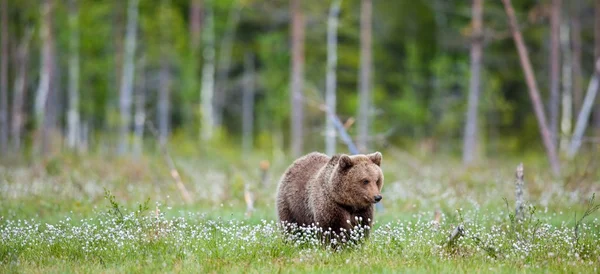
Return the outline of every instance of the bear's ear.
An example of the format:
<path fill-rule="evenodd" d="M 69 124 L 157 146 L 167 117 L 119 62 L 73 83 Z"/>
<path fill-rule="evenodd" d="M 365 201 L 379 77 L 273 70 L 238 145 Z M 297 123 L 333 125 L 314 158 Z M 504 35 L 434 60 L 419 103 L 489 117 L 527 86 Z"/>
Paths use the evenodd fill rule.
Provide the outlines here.
<path fill-rule="evenodd" d="M 367 155 L 370 160 L 375 164 L 379 166 L 381 165 L 382 155 L 380 152 L 377 152 Z"/>
<path fill-rule="evenodd" d="M 345 169 L 350 168 L 353 164 L 352 160 L 349 155 L 342 154 L 339 159 L 338 164 L 340 168 L 341 169 Z"/>

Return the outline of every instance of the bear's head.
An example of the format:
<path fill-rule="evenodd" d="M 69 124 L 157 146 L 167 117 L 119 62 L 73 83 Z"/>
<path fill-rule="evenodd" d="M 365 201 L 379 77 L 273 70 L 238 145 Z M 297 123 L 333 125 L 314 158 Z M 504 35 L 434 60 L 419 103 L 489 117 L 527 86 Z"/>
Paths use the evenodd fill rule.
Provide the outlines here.
<path fill-rule="evenodd" d="M 337 203 L 343 206 L 358 209 L 369 207 L 378 202 L 382 199 L 381 190 L 384 180 L 382 171 L 380 167 L 382 156 L 380 152 L 376 152 L 368 155 L 357 155 L 351 156 L 343 154 L 337 157 L 332 158 L 332 161 L 337 161 L 328 184 L 328 191 L 335 201 Z"/>

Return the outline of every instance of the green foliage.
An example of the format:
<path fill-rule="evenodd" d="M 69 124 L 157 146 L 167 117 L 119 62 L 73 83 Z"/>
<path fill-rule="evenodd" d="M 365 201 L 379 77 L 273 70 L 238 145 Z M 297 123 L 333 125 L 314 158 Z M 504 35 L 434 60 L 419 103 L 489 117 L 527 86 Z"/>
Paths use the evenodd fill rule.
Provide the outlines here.
<path fill-rule="evenodd" d="M 469 78 L 471 1 L 431 0 L 414 3 L 409 1 L 373 1 L 373 53 L 372 136 L 386 135 L 384 143 L 408 148 L 424 139 L 436 139 L 448 152 L 456 152 L 463 133 Z M 218 63 L 231 11 L 241 5 L 241 18 L 235 29 L 229 74 L 225 84 L 226 103 L 221 131 L 231 145 L 239 143 L 241 136 L 241 95 L 244 55 L 249 52 L 255 56 L 256 65 L 255 128 L 253 133 L 258 145 L 255 149 L 281 150 L 288 146 L 290 106 L 289 94 L 290 50 L 289 1 L 239 0 L 201 1 L 201 5 L 211 5 L 214 10 L 217 59 Z M 136 75 L 146 74 L 146 119 L 155 119 L 157 106 L 156 90 L 161 63 L 166 60 L 171 77 L 171 98 L 170 117 L 173 139 L 199 142 L 200 113 L 199 109 L 202 59 L 202 46 L 190 49 L 190 0 L 140 0 L 136 62 L 143 58 L 147 61 L 144 68 L 136 67 Z M 493 1 L 484 5 L 485 40 L 483 54 L 479 124 L 481 151 L 488 155 L 540 152 L 539 132 L 514 45 L 509 33 L 505 12 L 501 3 Z M 118 101 L 127 13 L 127 1 L 105 1 L 83 0 L 77 2 L 79 8 L 80 52 L 80 109 L 82 121 L 90 125 L 93 145 L 113 145 L 119 119 Z M 305 95 L 308 101 L 305 105 L 307 150 L 322 150 L 324 115 L 316 106 L 323 100 L 325 82 L 327 17 L 330 1 L 316 2 L 302 5 L 306 20 L 305 41 Z M 340 119 L 356 118 L 358 105 L 358 69 L 360 65 L 360 0 L 342 1 L 339 22 L 337 56 L 337 111 Z M 547 35 L 546 4 L 539 1 L 526 0 L 513 3 L 529 51 L 543 100 L 547 98 Z M 37 88 L 40 45 L 39 32 L 40 5 L 34 0 L 9 1 L 10 41 L 19 41 L 28 28 L 34 30 L 28 72 L 28 103 Z M 69 101 L 65 96 L 68 62 L 69 29 L 67 19 L 70 1 L 55 1 L 53 29 L 56 46 L 57 95 L 62 107 Z M 589 75 L 592 67 L 593 52 L 583 50 L 583 75 Z M 583 48 L 592 43 L 593 28 L 582 27 Z M 30 141 L 34 133 L 30 125 L 33 115 L 28 116 L 25 138 Z M 592 21 L 591 13 L 581 12 L 582 26 Z M 66 125 L 66 116 L 61 108 L 58 115 L 58 125 Z M 11 82 L 16 73 L 16 66 L 9 65 Z M 582 2 L 581 10 L 591 9 L 591 4 Z M 352 137 L 356 134 L 354 125 L 348 129 Z M 31 114 L 31 105 L 26 105 L 26 111 Z"/>

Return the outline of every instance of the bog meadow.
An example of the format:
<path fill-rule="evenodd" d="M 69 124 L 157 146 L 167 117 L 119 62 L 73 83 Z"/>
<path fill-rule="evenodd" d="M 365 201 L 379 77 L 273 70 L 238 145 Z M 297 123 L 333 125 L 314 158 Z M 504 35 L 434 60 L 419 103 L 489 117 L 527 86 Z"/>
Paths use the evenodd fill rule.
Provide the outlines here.
<path fill-rule="evenodd" d="M 600 1 L 580 0 L 467 1 L 299 0 L 0 0 L 0 273 L 410 273 L 505 272 L 595 273 L 600 271 L 600 104 L 597 94 L 600 78 Z M 279 180 L 294 159 L 313 151 L 353 155 L 381 151 L 384 183 L 372 226 L 356 226 L 332 245 L 321 240 L 324 229 L 314 224 L 296 227 L 295 233 L 284 233 L 277 218 L 276 195 Z"/>

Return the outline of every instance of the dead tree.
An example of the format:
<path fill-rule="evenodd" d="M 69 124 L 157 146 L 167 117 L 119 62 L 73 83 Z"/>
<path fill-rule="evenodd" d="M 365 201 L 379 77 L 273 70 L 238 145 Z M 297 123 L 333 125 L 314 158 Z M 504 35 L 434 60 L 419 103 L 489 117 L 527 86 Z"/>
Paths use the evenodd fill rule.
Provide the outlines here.
<path fill-rule="evenodd" d="M 514 41 L 518 51 L 521 63 L 525 76 L 526 82 L 528 86 L 529 93 L 534 109 L 541 135 L 551 167 L 553 174 L 556 176 L 560 175 L 560 165 L 555 144 L 553 141 L 551 133 L 548 128 L 544 109 L 540 97 L 535 77 L 529 58 L 528 52 L 523 40 L 512 5 L 510 0 L 502 0 L 508 17 L 510 26 Z"/>

